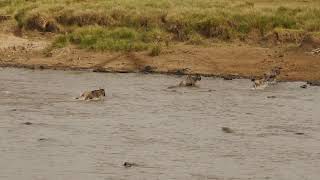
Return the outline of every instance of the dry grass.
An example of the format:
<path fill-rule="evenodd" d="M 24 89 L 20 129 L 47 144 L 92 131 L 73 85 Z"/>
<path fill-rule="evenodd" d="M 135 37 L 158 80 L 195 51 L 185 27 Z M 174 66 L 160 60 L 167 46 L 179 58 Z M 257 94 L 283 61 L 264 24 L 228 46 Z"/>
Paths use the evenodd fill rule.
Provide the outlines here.
<path fill-rule="evenodd" d="M 183 41 L 193 44 L 202 44 L 204 39 L 218 39 L 224 41 L 231 41 L 236 39 L 245 40 L 252 37 L 253 31 L 258 40 L 271 34 L 275 33 L 279 35 L 279 41 L 283 42 L 288 41 L 301 41 L 299 36 L 309 33 L 316 34 L 320 32 L 320 1 L 316 0 L 249 0 L 247 1 L 239 0 L 125 0 L 35 0 L 31 1 L 19 0 L 0 0 L 0 15 L 14 15 L 18 26 L 23 29 L 29 30 L 48 31 L 57 33 L 66 32 L 71 33 L 63 38 L 59 37 L 55 43 L 61 45 L 71 43 L 77 44 L 81 47 L 86 48 L 102 50 L 143 50 L 149 47 L 154 48 L 154 42 Z M 121 41 L 107 35 L 100 38 L 102 31 L 107 34 L 118 28 L 126 28 L 135 33 L 136 39 Z M 97 39 L 96 40 L 88 39 L 79 41 L 72 40 L 79 36 L 79 32 Z M 88 31 L 88 27 L 94 27 L 100 30 L 94 31 Z M 65 39 L 67 43 L 59 43 L 60 39 Z M 110 43 L 116 43 L 118 47 L 111 47 Z M 39 19 L 45 20 L 46 23 L 39 23 Z M 131 40 L 138 41 L 133 45 Z M 96 35 L 92 33 L 100 33 Z"/>

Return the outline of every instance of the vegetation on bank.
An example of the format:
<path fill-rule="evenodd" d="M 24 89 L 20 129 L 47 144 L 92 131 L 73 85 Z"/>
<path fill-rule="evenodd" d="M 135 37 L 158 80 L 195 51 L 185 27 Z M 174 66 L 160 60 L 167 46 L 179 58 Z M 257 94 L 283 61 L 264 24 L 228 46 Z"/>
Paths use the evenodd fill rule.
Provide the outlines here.
<path fill-rule="evenodd" d="M 131 51 L 136 51 L 150 49 L 152 56 L 160 53 L 162 47 L 173 41 L 180 41 L 195 44 L 202 44 L 205 40 L 217 39 L 223 41 L 241 40 L 245 41 L 249 39 L 257 41 L 267 38 L 275 33 L 278 41 L 299 41 L 306 33 L 319 34 L 320 30 L 320 1 L 316 0 L 301 1 L 297 0 L 192 0 L 78 0 L 0 0 L 0 15 L 13 15 L 19 29 L 43 31 L 60 34 L 53 43 L 53 47 L 63 47 L 70 43 L 75 44 L 82 48 L 86 48 L 94 50 Z"/>

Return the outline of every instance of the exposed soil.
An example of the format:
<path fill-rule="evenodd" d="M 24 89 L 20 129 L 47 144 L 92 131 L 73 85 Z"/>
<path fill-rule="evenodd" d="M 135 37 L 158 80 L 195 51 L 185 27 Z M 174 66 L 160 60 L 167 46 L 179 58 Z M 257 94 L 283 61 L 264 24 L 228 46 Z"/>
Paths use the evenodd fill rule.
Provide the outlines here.
<path fill-rule="evenodd" d="M 125 53 L 95 52 L 79 49 L 75 47 L 69 47 L 61 49 L 56 49 L 50 52 L 46 52 L 45 49 L 49 44 L 48 40 L 42 39 L 31 40 L 26 38 L 17 37 L 10 34 L 0 34 L 0 66 L 5 67 L 15 67 L 49 69 L 61 69 L 92 70 L 98 72 L 135 72 L 158 73 L 192 74 L 197 73 L 208 76 L 220 76 L 228 79 L 244 77 L 244 78 L 257 77 L 261 76 L 275 66 L 282 67 L 280 80 L 287 81 L 307 81 L 320 79 L 320 56 L 309 53 L 314 48 L 318 45 L 316 41 L 308 42 L 310 41 L 303 42 L 302 47 L 284 51 L 280 46 L 273 48 L 267 48 L 245 45 L 240 43 L 226 44 L 216 44 L 209 47 L 185 45 L 181 44 L 175 45 L 163 50 L 159 56 L 153 57 L 149 56 L 147 52 L 133 52 Z"/>

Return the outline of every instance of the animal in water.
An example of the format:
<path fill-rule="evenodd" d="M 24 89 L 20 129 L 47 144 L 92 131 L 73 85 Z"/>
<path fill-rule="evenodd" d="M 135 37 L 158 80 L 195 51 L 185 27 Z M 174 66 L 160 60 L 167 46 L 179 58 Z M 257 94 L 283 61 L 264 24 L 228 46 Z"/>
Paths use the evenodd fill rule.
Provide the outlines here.
<path fill-rule="evenodd" d="M 309 86 L 307 84 L 303 84 L 305 85 L 302 85 L 299 87 L 305 89 Z"/>
<path fill-rule="evenodd" d="M 101 89 L 89 91 L 84 92 L 81 96 L 76 98 L 77 99 L 87 100 L 100 99 L 104 97 L 105 95 L 106 97 L 105 90 L 100 88 Z"/>
<path fill-rule="evenodd" d="M 123 165 L 124 167 L 128 168 L 133 166 L 137 166 L 137 164 L 132 162 L 124 162 Z"/>
<path fill-rule="evenodd" d="M 269 84 L 275 84 L 277 81 L 277 77 L 278 77 L 280 73 L 280 69 L 281 69 L 280 67 L 276 67 L 274 68 L 269 72 L 264 74 L 263 77 L 264 78 L 258 79 L 251 79 L 251 80 L 253 83 L 253 87 L 254 89 L 263 88 L 267 87 Z"/>
<path fill-rule="evenodd" d="M 223 132 L 228 133 L 234 133 L 234 130 L 230 129 L 232 128 L 227 127 L 223 127 L 221 128 Z"/>
<path fill-rule="evenodd" d="M 180 87 L 189 86 L 196 86 L 196 83 L 199 81 L 201 81 L 201 76 L 197 74 L 198 75 L 188 75 L 185 80 L 181 81 L 179 85 Z"/>
<path fill-rule="evenodd" d="M 271 96 L 267 96 L 267 98 L 272 99 L 277 98 L 278 97 L 273 95 Z"/>
<path fill-rule="evenodd" d="M 167 87 L 170 89 L 180 87 L 195 87 L 197 82 L 200 81 L 201 81 L 201 76 L 197 74 L 195 75 L 188 75 L 185 80 L 181 81 L 178 85 L 174 86 Z"/>
<path fill-rule="evenodd" d="M 277 79 L 278 75 L 280 75 L 280 69 L 282 68 L 278 67 L 273 68 L 270 72 L 264 74 L 264 79 L 269 82 L 275 82 Z"/>
<path fill-rule="evenodd" d="M 266 83 L 265 79 L 251 79 L 251 80 L 253 83 L 253 88 L 256 89 L 260 87 L 263 87 L 267 85 L 267 81 Z"/>

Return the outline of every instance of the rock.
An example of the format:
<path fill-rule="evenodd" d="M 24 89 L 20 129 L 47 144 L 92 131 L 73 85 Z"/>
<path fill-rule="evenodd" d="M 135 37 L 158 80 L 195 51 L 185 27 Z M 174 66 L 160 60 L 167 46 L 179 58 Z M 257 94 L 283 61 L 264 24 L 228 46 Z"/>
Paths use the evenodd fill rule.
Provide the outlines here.
<path fill-rule="evenodd" d="M 26 125 L 32 125 L 34 123 L 28 122 L 26 122 L 22 124 Z"/>
<path fill-rule="evenodd" d="M 299 132 L 294 133 L 297 135 L 304 135 L 306 133 Z"/>
<path fill-rule="evenodd" d="M 123 166 L 127 168 L 129 167 L 136 166 L 138 165 L 136 163 L 128 162 L 124 162 Z"/>
<path fill-rule="evenodd" d="M 230 128 L 226 127 L 222 127 L 222 131 L 226 133 L 234 133 L 234 131 Z"/>
<path fill-rule="evenodd" d="M 93 69 L 93 72 L 108 72 L 105 68 L 101 67 L 97 67 Z"/>
<path fill-rule="evenodd" d="M 228 75 L 221 77 L 225 80 L 232 80 L 236 78 L 234 75 Z"/>
<path fill-rule="evenodd" d="M 185 71 L 183 70 L 176 70 L 174 73 L 174 74 L 179 75 L 184 75 L 185 73 Z"/>
<path fill-rule="evenodd" d="M 307 81 L 307 85 L 308 84 L 311 86 L 320 86 L 320 80 L 316 80 L 314 81 Z"/>
<path fill-rule="evenodd" d="M 229 77 L 223 77 L 224 80 L 233 80 L 233 78 Z"/>
<path fill-rule="evenodd" d="M 140 71 L 146 74 L 154 72 L 154 70 L 157 68 L 149 66 L 146 66 Z"/>
<path fill-rule="evenodd" d="M 307 84 L 303 84 L 305 85 L 301 85 L 300 88 L 306 89 L 307 88 Z"/>

